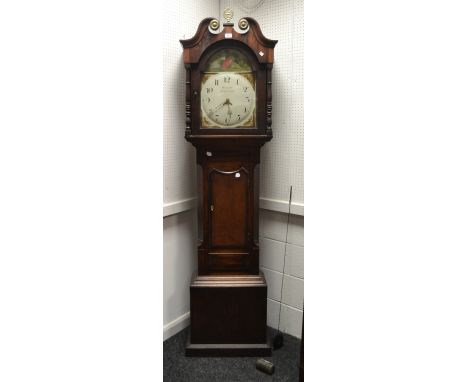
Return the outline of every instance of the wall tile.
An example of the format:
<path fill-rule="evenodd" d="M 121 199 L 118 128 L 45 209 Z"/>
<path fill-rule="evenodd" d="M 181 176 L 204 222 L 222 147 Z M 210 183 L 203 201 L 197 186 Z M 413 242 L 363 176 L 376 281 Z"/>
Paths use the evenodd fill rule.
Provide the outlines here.
<path fill-rule="evenodd" d="M 304 247 L 291 244 L 287 244 L 287 253 L 285 263 L 285 273 L 293 276 L 298 277 L 304 279 Z"/>
<path fill-rule="evenodd" d="M 283 270 L 285 244 L 286 243 L 266 238 L 260 238 L 260 266 L 263 267 L 280 272 L 284 271 Z"/>
<path fill-rule="evenodd" d="M 303 289 L 303 280 L 298 278 L 285 275 L 284 280 L 282 299 L 282 302 L 286 304 L 296 308 L 302 310 L 303 306 L 303 300 L 304 296 Z"/>
<path fill-rule="evenodd" d="M 302 334 L 302 311 L 288 306 L 283 303 L 281 309 L 281 314 L 280 329 L 283 333 L 287 333 L 297 338 L 300 338 Z M 267 325 L 273 329 L 277 329 L 278 325 L 278 317 L 280 310 L 280 306 L 279 302 L 267 298 Z"/>
<path fill-rule="evenodd" d="M 283 242 L 287 241 L 286 240 L 287 214 L 275 212 L 274 211 L 262 210 L 260 214 L 260 220 L 262 220 L 262 236 L 268 238 Z"/>
<path fill-rule="evenodd" d="M 281 314 L 280 329 L 284 332 L 289 334 L 297 338 L 301 338 L 302 332 L 302 323 L 303 313 L 302 311 L 288 306 L 283 304 L 281 310 Z"/>
<path fill-rule="evenodd" d="M 267 325 L 272 328 L 276 329 L 278 324 L 279 312 L 279 308 L 280 304 L 276 301 L 268 298 L 267 301 Z"/>
<path fill-rule="evenodd" d="M 295 244 L 295 245 L 304 246 L 304 217 L 297 215 L 291 215 L 289 224 L 288 233 L 288 243 Z"/>
<path fill-rule="evenodd" d="M 282 273 L 281 273 L 264 268 L 260 268 L 264 273 L 267 284 L 267 297 L 278 301 L 280 300 L 281 293 Z"/>

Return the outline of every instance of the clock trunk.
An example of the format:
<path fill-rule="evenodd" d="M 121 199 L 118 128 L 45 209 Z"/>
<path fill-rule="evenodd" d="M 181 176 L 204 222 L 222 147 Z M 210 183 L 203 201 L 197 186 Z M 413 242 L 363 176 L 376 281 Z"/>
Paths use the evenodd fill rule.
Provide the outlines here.
<path fill-rule="evenodd" d="M 229 150 L 212 144 L 197 149 L 197 156 L 201 171 L 201 175 L 198 181 L 202 200 L 199 211 L 199 220 L 203 228 L 199 248 L 199 266 L 198 271 L 200 275 L 205 275 L 221 273 L 232 274 L 258 274 L 258 246 L 256 225 L 258 225 L 258 205 L 255 201 L 258 193 L 258 171 L 259 147 L 243 148 L 239 145 L 238 149 Z"/>

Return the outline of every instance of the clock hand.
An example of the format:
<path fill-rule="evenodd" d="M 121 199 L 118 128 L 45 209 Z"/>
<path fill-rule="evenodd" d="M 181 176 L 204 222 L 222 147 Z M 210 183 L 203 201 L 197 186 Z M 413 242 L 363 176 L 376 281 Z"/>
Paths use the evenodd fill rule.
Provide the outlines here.
<path fill-rule="evenodd" d="M 229 118 L 228 122 L 227 123 L 229 124 L 231 120 L 232 112 L 230 106 L 231 105 L 233 104 L 229 103 L 231 102 L 227 103 L 228 109 L 227 114 Z"/>
<path fill-rule="evenodd" d="M 210 116 L 215 112 L 221 108 L 225 105 L 226 105 L 226 102 L 223 103 L 218 105 L 212 112 L 208 113 L 208 116 Z"/>

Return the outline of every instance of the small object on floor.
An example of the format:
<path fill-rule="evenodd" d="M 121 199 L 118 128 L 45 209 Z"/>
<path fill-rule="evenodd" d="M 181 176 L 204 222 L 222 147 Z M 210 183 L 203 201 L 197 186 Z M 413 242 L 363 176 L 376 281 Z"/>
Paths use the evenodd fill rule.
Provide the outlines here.
<path fill-rule="evenodd" d="M 275 368 L 274 364 L 262 358 L 256 360 L 256 368 L 257 369 L 267 374 L 272 375 L 274 372 Z"/>
<path fill-rule="evenodd" d="M 276 350 L 282 347 L 284 342 L 283 335 L 280 331 L 278 331 L 274 339 L 273 344 L 273 349 Z"/>

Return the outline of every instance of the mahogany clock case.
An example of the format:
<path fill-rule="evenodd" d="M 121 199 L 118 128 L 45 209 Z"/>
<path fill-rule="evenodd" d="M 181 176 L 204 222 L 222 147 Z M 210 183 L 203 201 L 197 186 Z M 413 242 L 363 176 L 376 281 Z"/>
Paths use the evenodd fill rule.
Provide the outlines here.
<path fill-rule="evenodd" d="M 248 30 L 243 33 L 238 33 L 233 27 L 233 23 L 225 23 L 222 31 L 218 33 L 211 32 L 209 26 L 213 18 L 207 18 L 201 21 L 196 33 L 191 39 L 180 40 L 184 49 L 183 56 L 186 73 L 186 139 L 194 143 L 197 138 L 223 136 L 229 135 L 236 136 L 255 136 L 266 141 L 271 139 L 271 72 L 273 65 L 274 47 L 278 41 L 265 38 L 256 20 L 247 16 L 245 20 L 249 26 Z M 256 123 L 254 128 L 201 128 L 200 110 L 201 106 L 201 79 L 212 56 L 224 49 L 236 49 L 246 57 L 255 78 L 256 102 Z"/>
<path fill-rule="evenodd" d="M 194 274 L 190 287 L 191 326 L 185 355 L 194 356 L 271 356 L 271 346 L 267 337 L 267 286 L 264 276 L 259 270 L 258 222 L 259 206 L 259 180 L 258 169 L 261 145 L 272 139 L 271 122 L 271 73 L 273 62 L 273 51 L 276 41 L 264 37 L 257 22 L 251 18 L 245 18 L 249 27 L 244 33 L 238 33 L 228 21 L 221 32 L 215 33 L 208 27 L 214 19 L 208 18 L 201 22 L 194 37 L 181 41 L 186 72 L 186 121 L 185 138 L 195 146 L 197 151 L 199 216 L 198 273 Z M 245 57 L 255 80 L 255 125 L 250 127 L 201 127 L 201 82 L 212 57 L 227 49 L 236 50 Z"/>

